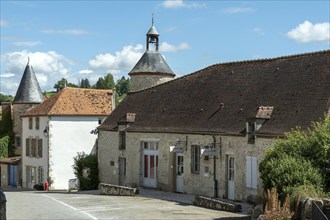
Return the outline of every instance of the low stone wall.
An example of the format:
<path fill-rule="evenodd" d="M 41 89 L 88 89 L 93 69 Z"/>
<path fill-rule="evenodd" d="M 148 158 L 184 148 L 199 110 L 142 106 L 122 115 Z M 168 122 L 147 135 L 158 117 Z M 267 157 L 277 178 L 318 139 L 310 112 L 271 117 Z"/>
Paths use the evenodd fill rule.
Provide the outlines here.
<path fill-rule="evenodd" d="M 235 212 L 241 212 L 242 209 L 240 205 L 235 204 L 210 198 L 202 196 L 196 196 L 194 204 L 198 206 L 208 208 L 222 211 Z"/>
<path fill-rule="evenodd" d="M 100 194 L 103 195 L 109 195 L 126 196 L 133 196 L 139 193 L 137 188 L 133 188 L 122 186 L 114 185 L 110 184 L 100 183 L 99 186 Z"/>

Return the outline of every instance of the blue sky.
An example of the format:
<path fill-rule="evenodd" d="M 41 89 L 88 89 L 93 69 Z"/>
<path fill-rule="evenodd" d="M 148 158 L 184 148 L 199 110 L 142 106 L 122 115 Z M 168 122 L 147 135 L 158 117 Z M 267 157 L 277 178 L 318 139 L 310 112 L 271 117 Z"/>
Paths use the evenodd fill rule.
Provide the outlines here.
<path fill-rule="evenodd" d="M 110 71 L 117 80 L 128 73 L 145 51 L 145 35 L 151 26 L 151 18 L 154 13 L 155 26 L 160 35 L 160 50 L 169 65 L 178 77 L 194 72 L 210 65 L 224 62 L 268 58 L 330 49 L 330 24 L 329 1 L 169 1 L 18 1 L 1 0 L 1 18 L 0 22 L 1 38 L 0 93 L 15 95 L 29 56 L 38 79 L 42 91 L 52 90 L 55 83 L 62 78 L 66 78 L 70 82 L 77 84 L 82 78 L 88 78 L 91 83 L 95 83 L 99 77 L 105 76 Z"/>

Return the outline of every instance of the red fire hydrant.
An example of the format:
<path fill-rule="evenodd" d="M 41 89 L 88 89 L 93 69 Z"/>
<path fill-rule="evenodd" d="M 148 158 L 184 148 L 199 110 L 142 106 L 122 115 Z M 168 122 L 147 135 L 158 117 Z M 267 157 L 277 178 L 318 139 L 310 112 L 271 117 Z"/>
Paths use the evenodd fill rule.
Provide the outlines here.
<path fill-rule="evenodd" d="M 44 186 L 44 190 L 47 191 L 49 190 L 48 186 L 48 182 L 45 182 Z"/>

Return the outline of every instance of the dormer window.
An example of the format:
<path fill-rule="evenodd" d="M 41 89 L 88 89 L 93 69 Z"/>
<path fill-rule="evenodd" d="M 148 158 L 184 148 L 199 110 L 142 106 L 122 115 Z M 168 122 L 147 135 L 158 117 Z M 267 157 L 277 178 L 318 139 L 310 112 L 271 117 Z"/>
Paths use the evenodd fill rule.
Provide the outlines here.
<path fill-rule="evenodd" d="M 253 122 L 248 122 L 248 143 L 250 144 L 254 144 L 255 142 L 255 133 L 254 135 L 255 129 L 255 123 Z"/>

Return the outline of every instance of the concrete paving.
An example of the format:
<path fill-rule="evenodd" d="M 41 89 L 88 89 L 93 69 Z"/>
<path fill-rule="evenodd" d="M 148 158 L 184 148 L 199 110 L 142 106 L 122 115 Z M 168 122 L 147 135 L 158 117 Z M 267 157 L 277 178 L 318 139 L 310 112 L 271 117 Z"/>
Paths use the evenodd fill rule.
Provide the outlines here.
<path fill-rule="evenodd" d="M 120 196 L 101 196 L 98 191 L 73 192 L 69 193 L 64 191 L 52 191 L 48 192 L 30 191 L 4 191 L 7 198 L 7 219 L 96 219 L 188 219 L 250 219 L 239 213 L 231 213 L 211 210 L 191 205 L 195 196 L 191 195 L 172 193 L 168 193 L 154 190 L 142 189 L 140 195 L 132 197 Z"/>

